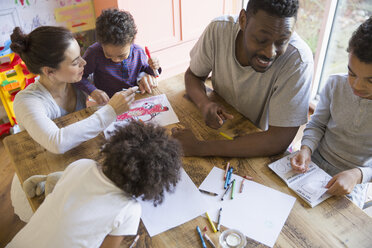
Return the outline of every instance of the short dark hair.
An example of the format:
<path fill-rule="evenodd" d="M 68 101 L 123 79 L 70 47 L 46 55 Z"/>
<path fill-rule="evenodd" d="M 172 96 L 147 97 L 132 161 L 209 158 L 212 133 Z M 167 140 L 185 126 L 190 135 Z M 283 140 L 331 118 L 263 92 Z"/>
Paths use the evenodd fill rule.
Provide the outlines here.
<path fill-rule="evenodd" d="M 132 121 L 131 123 L 122 127 L 118 127 L 102 150 L 104 157 L 102 167 L 104 174 L 125 192 L 135 197 L 142 197 L 143 200 L 153 201 L 155 206 L 163 201 L 164 195 L 164 190 L 170 192 L 173 190 L 180 178 L 180 169 L 182 165 L 181 158 L 181 147 L 178 141 L 166 134 L 165 128 L 151 124 L 144 124 L 140 122 Z"/>
<path fill-rule="evenodd" d="M 372 16 L 371 16 L 363 23 L 353 32 L 352 36 L 349 41 L 349 44 L 347 50 L 348 52 L 352 52 L 361 62 L 368 63 L 372 63 Z"/>
<path fill-rule="evenodd" d="M 247 6 L 246 10 L 247 14 L 251 13 L 256 14 L 259 10 L 263 10 L 269 14 L 282 18 L 287 17 L 293 17 L 297 18 L 297 14 L 299 6 L 299 1 L 297 0 L 249 0 Z"/>
<path fill-rule="evenodd" d="M 35 74 L 41 74 L 41 68 L 45 66 L 58 69 L 60 64 L 65 58 L 64 54 L 74 38 L 73 34 L 67 29 L 63 27 L 51 26 L 42 26 L 37 28 L 27 35 L 23 33 L 19 27 L 14 28 L 13 32 L 11 35 L 11 44 L 10 46 L 11 50 L 18 54 L 27 66 L 28 70 Z"/>
<path fill-rule="evenodd" d="M 102 44 L 121 45 L 131 44 L 133 41 L 137 33 L 137 29 L 134 20 L 132 16 L 129 12 L 116 9 L 108 9 L 102 11 L 101 15 L 97 18 L 96 23 L 96 27 L 97 41 Z"/>

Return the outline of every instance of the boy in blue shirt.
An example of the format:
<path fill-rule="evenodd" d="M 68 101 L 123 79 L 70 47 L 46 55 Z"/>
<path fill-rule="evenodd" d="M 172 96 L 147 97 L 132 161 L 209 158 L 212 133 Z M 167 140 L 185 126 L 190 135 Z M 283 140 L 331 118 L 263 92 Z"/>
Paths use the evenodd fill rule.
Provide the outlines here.
<path fill-rule="evenodd" d="M 151 93 L 153 88 L 157 87 L 157 81 L 155 77 L 154 70 L 161 72 L 158 59 L 154 57 L 147 59 L 145 53 L 141 47 L 133 43 L 137 31 L 133 16 L 128 12 L 115 9 L 107 9 L 97 18 L 96 25 L 97 42 L 89 47 L 86 51 L 83 56 L 87 63 L 84 68 L 84 72 L 82 80 L 76 84 L 78 88 L 90 95 L 98 104 L 106 104 L 111 97 L 117 92 L 137 85 L 139 79 L 138 85 L 141 93 Z M 93 73 L 93 85 L 88 79 L 89 75 Z"/>

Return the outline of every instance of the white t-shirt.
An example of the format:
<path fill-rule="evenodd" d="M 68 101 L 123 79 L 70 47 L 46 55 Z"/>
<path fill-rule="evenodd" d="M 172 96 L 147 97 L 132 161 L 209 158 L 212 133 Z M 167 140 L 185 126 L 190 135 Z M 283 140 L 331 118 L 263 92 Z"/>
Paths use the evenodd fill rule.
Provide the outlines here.
<path fill-rule="evenodd" d="M 91 248 L 100 246 L 104 239 L 108 235 L 136 235 L 141 215 L 141 206 L 137 201 L 126 194 L 119 188 L 114 185 L 101 171 L 94 160 L 86 159 L 81 159 L 69 165 L 55 187 L 52 193 L 48 195 L 44 201 L 32 217 L 30 221 L 14 238 L 6 247 L 39 248 L 46 248 L 87 247 Z"/>
<path fill-rule="evenodd" d="M 304 41 L 295 33 L 292 36 L 286 52 L 279 57 L 265 73 L 256 72 L 251 66 L 241 66 L 235 55 L 235 42 L 240 29 L 237 19 L 231 16 L 222 16 L 212 21 L 206 29 L 190 53 L 191 60 L 190 69 L 196 75 L 201 77 L 206 76 L 212 71 L 212 82 L 214 90 L 236 109 L 261 129 L 267 130 L 268 126 L 293 127 L 307 123 L 307 116 L 313 70 L 313 59 L 311 51 Z"/>

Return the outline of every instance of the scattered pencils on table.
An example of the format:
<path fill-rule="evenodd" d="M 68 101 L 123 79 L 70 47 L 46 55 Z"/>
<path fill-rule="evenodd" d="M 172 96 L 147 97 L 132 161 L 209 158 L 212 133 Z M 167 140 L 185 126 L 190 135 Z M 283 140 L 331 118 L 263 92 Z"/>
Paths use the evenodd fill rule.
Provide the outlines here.
<path fill-rule="evenodd" d="M 207 247 L 204 240 L 200 229 L 199 226 L 196 226 L 196 229 L 201 240 L 202 246 L 203 248 L 207 248 Z"/>
<path fill-rule="evenodd" d="M 214 233 L 218 232 L 217 231 L 217 230 L 208 213 L 207 211 L 206 213 L 205 213 L 208 220 L 211 226 Z"/>
<path fill-rule="evenodd" d="M 139 233 L 135 238 L 133 242 L 132 243 L 129 248 L 131 248 L 135 247 L 136 244 L 140 236 Z"/>
<path fill-rule="evenodd" d="M 212 248 L 216 248 L 215 244 L 213 242 L 210 238 L 205 232 L 203 236 L 205 238 Z"/>
<path fill-rule="evenodd" d="M 217 193 L 206 191 L 208 190 L 199 189 L 200 192 L 213 196 L 217 196 L 218 194 Z"/>
<path fill-rule="evenodd" d="M 240 193 L 244 192 L 243 191 L 244 186 L 244 182 L 245 178 L 243 178 L 241 182 L 241 184 L 239 192 Z"/>
<path fill-rule="evenodd" d="M 234 179 L 232 182 L 231 198 L 232 200 L 234 198 L 235 184 L 236 180 Z"/>
<path fill-rule="evenodd" d="M 222 212 L 222 206 L 219 211 L 218 219 L 217 226 L 217 231 L 220 231 L 221 222 Z"/>
<path fill-rule="evenodd" d="M 230 163 L 228 162 L 225 169 L 224 180 L 226 180 L 226 176 L 227 176 L 230 165 Z"/>
<path fill-rule="evenodd" d="M 233 138 L 226 134 L 222 132 L 220 132 L 220 135 L 224 137 L 229 140 L 233 140 Z"/>

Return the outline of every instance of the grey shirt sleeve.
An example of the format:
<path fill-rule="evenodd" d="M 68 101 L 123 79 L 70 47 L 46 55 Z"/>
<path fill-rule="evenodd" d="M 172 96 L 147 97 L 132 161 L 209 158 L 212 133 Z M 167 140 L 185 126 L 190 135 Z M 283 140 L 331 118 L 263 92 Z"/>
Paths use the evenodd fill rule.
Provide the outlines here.
<path fill-rule="evenodd" d="M 212 69 L 214 58 L 213 54 L 214 50 L 213 39 L 213 35 L 214 23 L 210 23 L 207 27 L 195 45 L 190 52 L 190 68 L 193 73 L 197 76 L 201 77 L 208 76 Z"/>
<path fill-rule="evenodd" d="M 318 103 L 315 111 L 311 118 L 310 122 L 306 125 L 301 144 L 308 146 L 313 153 L 317 148 L 320 141 L 324 135 L 328 122 L 330 118 L 330 109 L 332 89 L 332 81 L 328 79 L 327 83 L 320 95 L 320 99 Z"/>
<path fill-rule="evenodd" d="M 361 169 L 362 175 L 362 183 L 365 183 L 372 182 L 372 168 L 370 167 L 359 167 L 360 171 Z"/>

